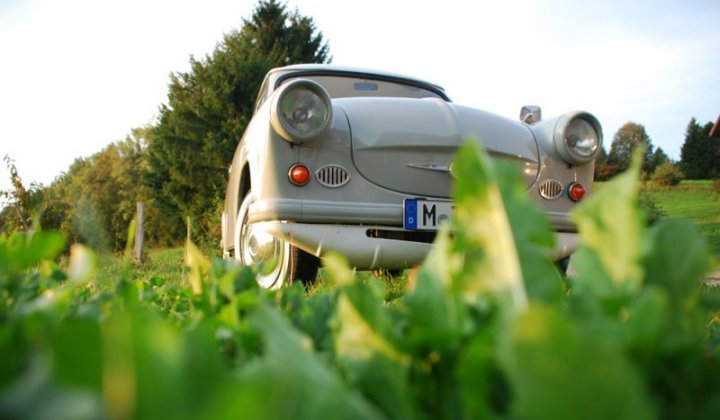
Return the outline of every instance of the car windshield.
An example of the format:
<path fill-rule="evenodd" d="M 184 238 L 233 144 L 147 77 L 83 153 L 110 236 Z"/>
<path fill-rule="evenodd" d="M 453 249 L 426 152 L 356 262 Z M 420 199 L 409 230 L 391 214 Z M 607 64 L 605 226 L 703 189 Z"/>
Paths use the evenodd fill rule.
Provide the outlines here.
<path fill-rule="evenodd" d="M 412 98 L 438 98 L 443 99 L 438 93 L 415 85 L 403 83 L 399 81 L 380 79 L 369 79 L 353 77 L 332 75 L 303 75 L 302 78 L 310 79 L 322 85 L 327 91 L 331 98 L 364 97 L 389 97 Z M 288 78 L 282 81 L 286 83 L 294 78 Z"/>

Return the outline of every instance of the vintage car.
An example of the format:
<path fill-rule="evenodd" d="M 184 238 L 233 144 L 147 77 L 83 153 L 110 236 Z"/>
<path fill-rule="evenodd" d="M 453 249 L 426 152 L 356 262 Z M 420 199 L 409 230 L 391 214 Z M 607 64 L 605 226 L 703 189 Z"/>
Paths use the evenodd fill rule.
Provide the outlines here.
<path fill-rule="evenodd" d="M 592 188 L 595 155 L 601 146 L 602 134 L 598 119 L 586 112 L 572 112 L 542 121 L 539 107 L 523 107 L 519 121 L 452 103 L 441 86 L 418 79 L 389 73 L 329 65 L 294 65 L 271 70 L 265 78 L 257 98 L 254 114 L 240 141 L 231 166 L 222 221 L 222 245 L 224 256 L 259 266 L 259 285 L 272 289 L 297 280 L 314 282 L 321 257 L 331 251 L 343 254 L 352 266 L 362 270 L 400 270 L 418 264 L 428 253 L 439 225 L 451 216 L 451 162 L 460 143 L 478 138 L 491 157 L 516 161 L 527 185 L 527 192 L 546 212 L 559 240 L 553 259 L 560 260 L 571 255 L 577 244 L 576 226 L 569 220 L 568 213 Z"/>

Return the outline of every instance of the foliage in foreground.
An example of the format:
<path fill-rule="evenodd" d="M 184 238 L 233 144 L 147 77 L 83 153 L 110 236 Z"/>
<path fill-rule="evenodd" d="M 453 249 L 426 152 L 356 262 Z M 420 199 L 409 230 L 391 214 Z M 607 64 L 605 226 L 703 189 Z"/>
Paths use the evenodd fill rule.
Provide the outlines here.
<path fill-rule="evenodd" d="M 18 233 L 0 240 L 0 417 L 7 418 L 479 418 L 716 418 L 720 410 L 720 375 L 717 312 L 719 298 L 701 284 L 708 264 L 706 245 L 690 223 L 664 219 L 647 228 L 637 205 L 639 161 L 629 171 L 606 185 L 574 215 L 583 235 L 583 245 L 573 263 L 574 277 L 563 279 L 545 256 L 555 240 L 543 214 L 530 203 L 514 168 L 499 167 L 494 172 L 483 153 L 469 142 L 458 157 L 457 211 L 451 228 L 441 232 L 432 251 L 409 285 L 406 296 L 391 303 L 384 302 L 384 285 L 380 280 L 359 281 L 338 256 L 325 261 L 333 285 L 309 297 L 299 285 L 276 292 L 258 290 L 252 270 L 221 260 L 210 261 L 191 245 L 187 247 L 188 283 L 180 288 L 156 278 L 136 281 L 122 273 L 103 287 L 92 280 L 93 256 L 86 248 L 74 247 L 68 270 L 61 270 L 51 262 L 64 244 L 59 235 L 48 232 Z"/>

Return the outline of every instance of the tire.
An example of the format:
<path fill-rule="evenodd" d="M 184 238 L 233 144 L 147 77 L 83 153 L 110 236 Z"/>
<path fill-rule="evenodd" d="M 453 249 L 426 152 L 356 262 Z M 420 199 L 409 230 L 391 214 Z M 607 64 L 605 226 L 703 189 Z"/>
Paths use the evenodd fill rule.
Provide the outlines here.
<path fill-rule="evenodd" d="M 279 240 L 256 226 L 248 224 L 248 211 L 254 200 L 250 190 L 245 196 L 238 211 L 233 238 L 234 242 L 234 258 L 245 265 L 258 267 L 257 281 L 261 287 L 269 289 L 276 289 L 299 280 L 306 285 L 312 284 L 316 280 L 319 264 L 319 259 L 284 241 Z"/>
<path fill-rule="evenodd" d="M 403 271 L 402 269 L 385 269 L 379 268 L 381 269 L 374 269 L 372 270 L 372 274 L 376 277 L 380 278 L 391 277 L 397 277 L 401 275 Z"/>

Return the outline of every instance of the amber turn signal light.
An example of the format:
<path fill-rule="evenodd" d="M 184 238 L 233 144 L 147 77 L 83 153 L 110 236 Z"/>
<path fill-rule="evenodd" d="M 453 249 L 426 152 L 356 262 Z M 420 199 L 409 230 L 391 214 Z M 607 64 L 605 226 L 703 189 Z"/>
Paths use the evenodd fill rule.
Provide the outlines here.
<path fill-rule="evenodd" d="M 289 169 L 288 176 L 290 181 L 293 185 L 300 186 L 304 186 L 310 181 L 311 175 L 310 169 L 305 165 L 300 163 L 296 163 Z"/>
<path fill-rule="evenodd" d="M 587 192 L 585 187 L 581 184 L 576 182 L 569 185 L 568 190 L 568 194 L 571 200 L 577 202 L 584 198 Z"/>

